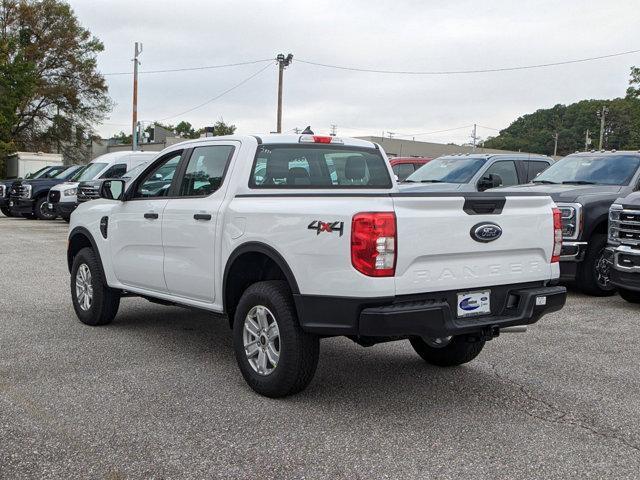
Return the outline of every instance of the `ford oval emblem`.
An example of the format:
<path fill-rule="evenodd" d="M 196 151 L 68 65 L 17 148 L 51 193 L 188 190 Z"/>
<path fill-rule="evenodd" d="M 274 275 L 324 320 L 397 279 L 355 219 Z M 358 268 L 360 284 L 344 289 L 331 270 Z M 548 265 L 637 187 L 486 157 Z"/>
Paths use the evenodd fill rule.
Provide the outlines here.
<path fill-rule="evenodd" d="M 494 223 L 487 222 L 483 222 L 475 225 L 471 229 L 470 234 L 473 239 L 479 242 L 486 243 L 493 241 L 499 238 L 502 234 L 502 228 L 498 225 Z"/>

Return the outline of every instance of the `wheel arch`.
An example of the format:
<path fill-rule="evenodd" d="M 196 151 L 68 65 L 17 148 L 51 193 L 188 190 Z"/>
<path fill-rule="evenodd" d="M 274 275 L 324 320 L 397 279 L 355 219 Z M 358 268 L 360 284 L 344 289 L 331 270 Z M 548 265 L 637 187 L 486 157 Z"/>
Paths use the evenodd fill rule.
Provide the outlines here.
<path fill-rule="evenodd" d="M 70 233 L 69 236 L 67 252 L 67 262 L 69 273 L 72 270 L 74 258 L 81 249 L 89 247 L 93 249 L 98 260 L 98 261 L 104 277 L 104 270 L 99 250 L 95 241 L 88 229 L 79 226 L 74 228 Z"/>
<path fill-rule="evenodd" d="M 237 247 L 228 258 L 224 269 L 222 289 L 223 309 L 228 316 L 230 325 L 233 326 L 233 318 L 238 300 L 246 288 L 257 281 L 279 279 L 286 280 L 293 294 L 299 294 L 299 288 L 293 272 L 286 261 L 279 252 L 269 245 L 259 242 L 247 242 Z M 248 265 L 254 265 L 259 262 L 258 268 L 249 270 L 242 268 Z M 242 272 L 246 275 L 238 275 Z"/>

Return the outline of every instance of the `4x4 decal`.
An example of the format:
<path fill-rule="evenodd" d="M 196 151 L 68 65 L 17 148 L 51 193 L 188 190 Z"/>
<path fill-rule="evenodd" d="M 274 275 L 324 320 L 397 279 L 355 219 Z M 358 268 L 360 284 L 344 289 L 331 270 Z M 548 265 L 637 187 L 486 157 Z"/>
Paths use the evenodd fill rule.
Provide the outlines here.
<path fill-rule="evenodd" d="M 339 232 L 339 236 L 342 236 L 344 231 L 344 222 L 340 221 L 330 222 L 326 222 L 315 220 L 308 225 L 308 229 L 316 231 L 316 235 L 318 235 L 322 232 L 332 233 L 333 231 Z"/>

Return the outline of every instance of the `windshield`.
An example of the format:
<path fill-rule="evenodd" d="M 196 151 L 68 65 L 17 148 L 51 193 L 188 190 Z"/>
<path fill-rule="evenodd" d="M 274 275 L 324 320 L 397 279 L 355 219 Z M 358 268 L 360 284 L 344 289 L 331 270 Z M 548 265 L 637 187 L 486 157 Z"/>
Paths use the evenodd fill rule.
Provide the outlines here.
<path fill-rule="evenodd" d="M 124 179 L 129 179 L 137 177 L 142 170 L 147 166 L 148 162 L 144 162 L 125 173 L 121 178 Z"/>
<path fill-rule="evenodd" d="M 58 175 L 68 169 L 68 167 L 64 166 L 55 166 L 57 167 L 52 167 L 48 170 L 44 172 L 36 178 L 44 178 L 42 179 L 50 178 L 54 178 L 58 176 Z M 32 177 L 35 178 L 37 177 Z"/>
<path fill-rule="evenodd" d="M 72 166 L 67 168 L 53 177 L 56 179 L 59 179 L 66 180 L 70 178 L 78 171 L 79 167 L 77 166 Z"/>
<path fill-rule="evenodd" d="M 75 181 L 82 181 L 91 180 L 95 178 L 107 165 L 106 163 L 90 163 L 78 174 L 74 178 Z"/>
<path fill-rule="evenodd" d="M 535 178 L 534 183 L 617 185 L 628 185 L 640 164 L 640 156 L 632 155 L 623 155 L 608 154 L 604 155 L 582 155 L 568 156 L 554 164 Z"/>
<path fill-rule="evenodd" d="M 405 182 L 437 183 L 441 182 L 446 183 L 468 183 L 487 160 L 483 158 L 473 158 L 457 157 L 451 158 L 443 157 L 431 161 L 417 170 L 406 179 Z"/>
<path fill-rule="evenodd" d="M 88 167 L 88 165 L 86 165 L 76 171 L 69 179 L 69 181 L 77 181 L 78 179 L 82 174 Z"/>
<path fill-rule="evenodd" d="M 48 170 L 52 168 L 51 166 L 47 166 L 40 169 L 33 173 L 25 175 L 27 179 L 34 179 L 41 178 Z"/>

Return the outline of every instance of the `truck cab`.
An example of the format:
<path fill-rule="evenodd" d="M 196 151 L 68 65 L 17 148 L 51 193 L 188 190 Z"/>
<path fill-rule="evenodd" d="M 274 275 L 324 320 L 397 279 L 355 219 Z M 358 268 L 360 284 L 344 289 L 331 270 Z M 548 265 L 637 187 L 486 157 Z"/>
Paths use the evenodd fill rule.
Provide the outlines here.
<path fill-rule="evenodd" d="M 120 178 L 133 169 L 142 164 L 147 162 L 156 156 L 158 152 L 138 152 L 124 151 L 122 152 L 114 152 L 100 156 L 91 161 L 84 169 L 65 182 L 52 187 L 49 192 L 47 200 L 47 207 L 50 212 L 68 222 L 72 213 L 78 205 L 78 190 L 81 183 L 94 180 L 108 178 Z"/>
<path fill-rule="evenodd" d="M 555 201 L 562 214 L 563 240 L 560 264 L 562 281 L 575 283 L 585 293 L 596 296 L 606 296 L 615 294 L 616 287 L 610 280 L 611 257 L 607 248 L 607 225 L 610 207 L 618 197 L 625 197 L 640 188 L 640 151 L 602 151 L 580 152 L 564 157 L 534 179 L 527 185 L 515 186 L 508 189 L 490 190 L 498 193 L 507 191 L 520 192 L 543 193 L 551 196 Z"/>
<path fill-rule="evenodd" d="M 503 186 L 510 186 L 528 183 L 553 163 L 553 159 L 547 156 L 523 154 L 459 154 L 439 157 L 429 162 L 410 175 L 399 186 L 404 191 L 459 191 L 463 192 L 484 191 L 488 189 Z"/>

